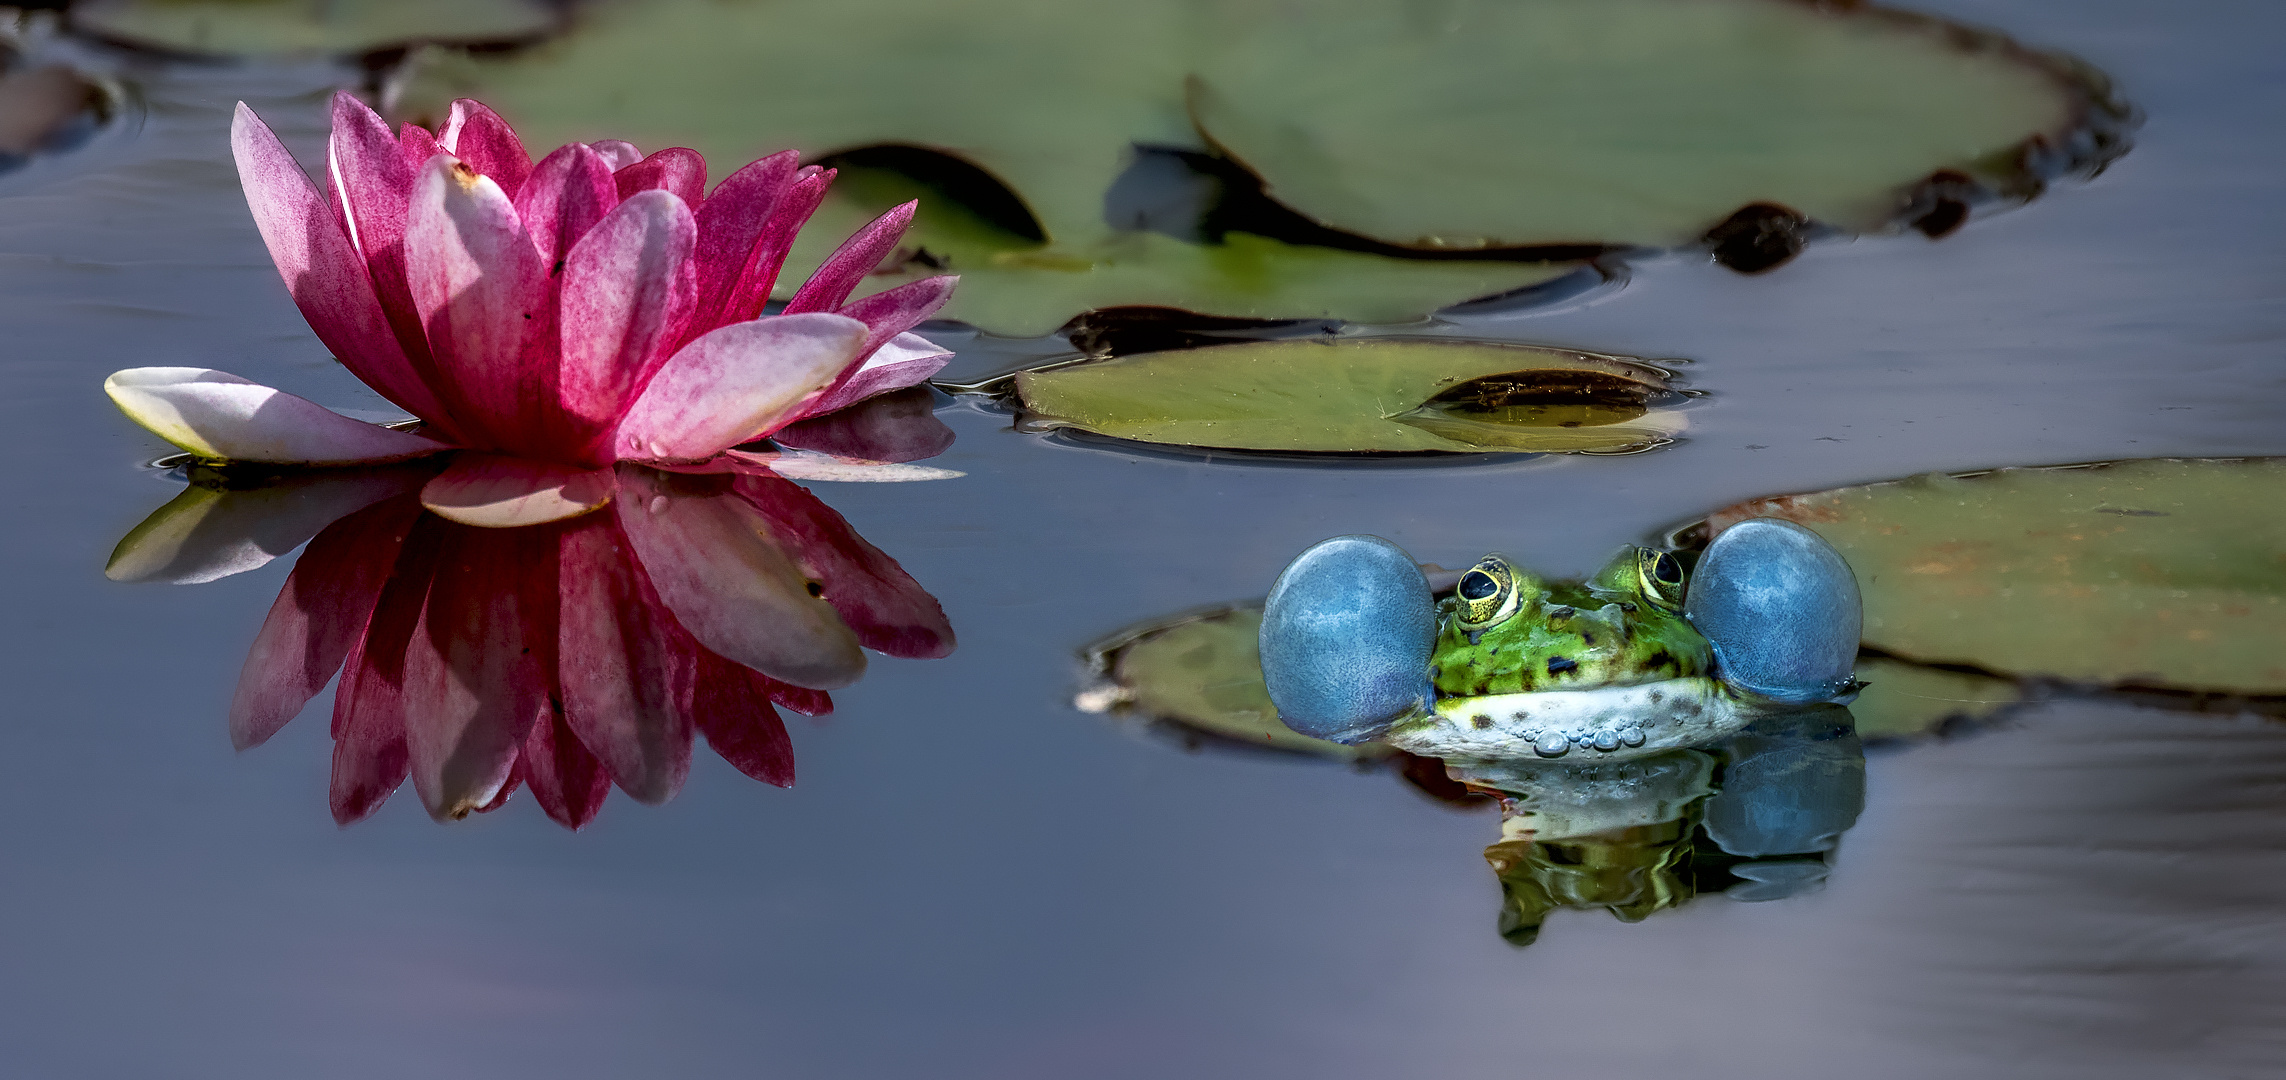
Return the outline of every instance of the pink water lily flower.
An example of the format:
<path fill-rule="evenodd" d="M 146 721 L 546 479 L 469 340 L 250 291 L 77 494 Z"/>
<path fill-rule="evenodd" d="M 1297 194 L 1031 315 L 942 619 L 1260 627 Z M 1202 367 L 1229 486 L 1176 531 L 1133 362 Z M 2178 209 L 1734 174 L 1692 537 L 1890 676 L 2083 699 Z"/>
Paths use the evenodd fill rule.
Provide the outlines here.
<path fill-rule="evenodd" d="M 850 302 L 855 286 L 895 247 L 913 216 L 910 202 L 885 214 L 844 243 L 774 316 L 762 314 L 795 235 L 820 202 L 834 175 L 785 152 L 750 163 L 707 190 L 704 158 L 681 147 L 644 156 L 623 141 L 564 145 L 535 165 L 508 124 L 478 102 L 455 101 L 441 135 L 408 123 L 397 133 L 353 95 L 336 94 L 323 196 L 266 125 L 241 102 L 232 129 L 233 151 L 253 217 L 298 307 L 331 353 L 370 387 L 423 421 L 418 433 L 369 424 L 223 372 L 193 368 L 137 368 L 114 373 L 105 388 L 129 417 L 206 460 L 323 465 L 396 460 L 456 449 L 465 451 L 423 491 L 425 504 L 470 525 L 522 525 L 582 513 L 611 500 L 614 463 L 696 464 L 797 421 L 926 380 L 950 354 L 910 331 L 945 303 L 956 279 L 938 276 Z"/>

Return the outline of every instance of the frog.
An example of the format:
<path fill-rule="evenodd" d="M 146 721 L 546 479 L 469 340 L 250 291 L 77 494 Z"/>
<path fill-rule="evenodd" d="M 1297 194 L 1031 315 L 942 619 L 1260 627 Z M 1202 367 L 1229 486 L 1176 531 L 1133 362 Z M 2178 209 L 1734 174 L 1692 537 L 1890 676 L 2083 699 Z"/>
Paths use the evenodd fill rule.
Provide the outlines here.
<path fill-rule="evenodd" d="M 1374 739 L 1413 753 L 1449 759 L 1636 758 L 1719 739 L 1776 710 L 1847 698 L 1854 690 L 1853 666 L 1863 614 L 1853 574 L 1838 552 L 1808 528 L 1777 519 L 1748 519 L 1715 536 L 1692 567 L 1675 551 L 1629 544 L 1591 577 L 1578 582 L 1544 580 L 1498 554 L 1484 556 L 1435 597 L 1420 566 L 1392 542 L 1368 535 L 1337 537 L 1314 546 L 1288 566 L 1266 602 L 1260 642 L 1265 680 L 1282 721 L 1298 732 L 1343 743 Z"/>

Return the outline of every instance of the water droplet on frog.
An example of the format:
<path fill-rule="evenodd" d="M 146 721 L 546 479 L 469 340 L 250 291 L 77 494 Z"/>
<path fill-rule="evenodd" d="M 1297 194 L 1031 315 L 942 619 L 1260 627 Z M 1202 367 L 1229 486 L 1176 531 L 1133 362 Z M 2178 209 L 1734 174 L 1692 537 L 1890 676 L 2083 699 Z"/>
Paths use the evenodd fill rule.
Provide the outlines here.
<path fill-rule="evenodd" d="M 1617 737 L 1629 747 L 1639 747 L 1645 744 L 1646 740 L 1645 734 L 1639 726 L 1629 726 L 1621 731 Z"/>
<path fill-rule="evenodd" d="M 1544 757 L 1559 757 L 1565 755 L 1570 748 L 1570 741 L 1561 733 L 1550 733 L 1540 738 L 1534 745 L 1535 752 Z"/>
<path fill-rule="evenodd" d="M 1605 752 L 1615 751 L 1621 744 L 1621 736 L 1616 732 L 1608 730 L 1597 732 L 1593 739 L 1593 745 L 1597 750 Z"/>

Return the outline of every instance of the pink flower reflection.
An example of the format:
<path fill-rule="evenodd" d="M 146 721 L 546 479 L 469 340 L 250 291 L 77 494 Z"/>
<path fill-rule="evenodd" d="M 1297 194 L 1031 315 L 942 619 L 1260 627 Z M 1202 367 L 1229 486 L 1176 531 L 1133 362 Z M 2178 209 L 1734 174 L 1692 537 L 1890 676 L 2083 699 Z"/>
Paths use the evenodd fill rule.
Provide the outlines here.
<path fill-rule="evenodd" d="M 682 787 L 697 736 L 749 777 L 785 787 L 794 781 L 791 748 L 777 708 L 821 716 L 833 707 L 826 691 L 856 682 L 865 668 L 864 648 L 907 659 L 943 657 L 954 649 L 954 633 L 934 598 L 809 491 L 755 466 L 730 461 L 712 472 L 671 473 L 622 463 L 612 511 L 517 528 L 474 528 L 431 514 L 410 493 L 383 500 L 332 523 L 312 539 L 269 613 L 242 671 L 229 722 L 240 748 L 261 744 L 289 721 L 340 671 L 332 725 L 335 746 L 330 803 L 343 825 L 369 815 L 409 777 L 430 815 L 442 820 L 498 807 L 521 787 L 556 821 L 576 830 L 594 818 L 613 784 L 642 803 L 663 803 Z"/>

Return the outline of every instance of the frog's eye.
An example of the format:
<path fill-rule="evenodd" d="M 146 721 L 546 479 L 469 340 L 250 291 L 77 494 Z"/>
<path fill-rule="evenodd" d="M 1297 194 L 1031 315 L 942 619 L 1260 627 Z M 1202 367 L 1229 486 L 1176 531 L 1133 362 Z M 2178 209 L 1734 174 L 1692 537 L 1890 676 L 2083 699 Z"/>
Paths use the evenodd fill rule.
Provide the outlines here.
<path fill-rule="evenodd" d="M 1683 604 L 1686 592 L 1685 574 L 1679 561 L 1671 553 L 1644 548 L 1638 550 L 1638 579 L 1643 596 L 1654 605 L 1670 611 L 1679 610 Z"/>
<path fill-rule="evenodd" d="M 1515 569 L 1508 561 L 1496 554 L 1486 557 L 1463 575 L 1455 587 L 1456 608 L 1455 615 L 1458 626 L 1465 631 L 1482 630 L 1513 615 L 1519 606 Z"/>

